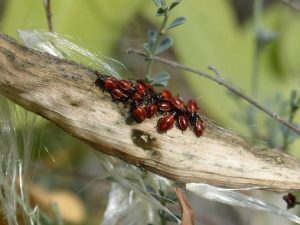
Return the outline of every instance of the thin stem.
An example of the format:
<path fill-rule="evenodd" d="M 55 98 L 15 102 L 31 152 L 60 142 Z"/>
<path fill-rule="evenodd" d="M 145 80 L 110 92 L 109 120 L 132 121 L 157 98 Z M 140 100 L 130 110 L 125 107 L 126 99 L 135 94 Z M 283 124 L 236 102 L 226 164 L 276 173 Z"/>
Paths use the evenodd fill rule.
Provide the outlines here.
<path fill-rule="evenodd" d="M 283 144 L 282 148 L 283 150 L 287 150 L 290 143 L 289 139 L 290 131 L 289 129 L 286 129 L 283 135 Z M 299 108 L 294 108 L 293 105 L 290 105 L 290 110 L 289 115 L 288 122 L 292 124 L 292 123 L 294 120 L 294 118 Z M 300 97 L 299 97 L 296 104 L 299 105 L 300 103 Z"/>
<path fill-rule="evenodd" d="M 195 215 L 194 211 L 184 193 L 180 188 L 176 187 L 175 190 L 176 195 L 181 209 L 182 214 L 182 218 L 181 219 L 182 225 L 195 225 Z"/>
<path fill-rule="evenodd" d="M 168 13 L 167 11 L 164 15 L 164 17 L 163 21 L 159 30 L 158 37 L 157 37 L 155 42 L 153 46 L 150 51 L 151 51 L 151 53 L 148 57 L 149 59 L 147 63 L 146 74 L 147 77 L 150 78 L 151 78 L 153 65 L 155 54 L 156 51 L 159 44 L 165 33 L 165 29 L 168 19 Z"/>
<path fill-rule="evenodd" d="M 262 47 L 260 39 L 261 25 L 260 18 L 262 13 L 263 7 L 263 0 L 255 0 L 254 3 L 253 14 L 253 18 L 255 37 L 254 50 L 253 57 L 252 70 L 251 91 L 251 95 L 255 100 L 259 96 L 260 76 L 260 59 Z M 256 118 L 255 108 L 251 107 L 249 113 L 249 121 L 248 121 L 250 125 L 255 123 L 255 116 Z M 248 126 L 251 127 L 251 132 L 253 138 L 257 137 L 257 133 L 256 129 L 252 126 Z"/>
<path fill-rule="evenodd" d="M 255 44 L 253 58 L 252 73 L 251 92 L 253 98 L 257 98 L 258 94 L 259 86 L 259 80 L 260 62 L 260 58 L 261 50 L 262 46 L 260 42 L 260 38 L 261 26 L 260 19 L 263 8 L 263 0 L 256 0 L 254 1 L 253 18 L 254 24 L 255 40 Z"/>
<path fill-rule="evenodd" d="M 165 212 L 163 211 L 161 211 L 160 215 L 159 213 L 161 224 L 162 225 L 166 225 L 166 223 Z"/>
<path fill-rule="evenodd" d="M 51 4 L 51 0 L 44 0 L 44 5 L 46 13 L 47 18 L 48 30 L 51 32 L 53 32 L 52 17 Z"/>
<path fill-rule="evenodd" d="M 259 94 L 259 78 L 260 64 L 260 60 L 261 50 L 259 46 L 258 48 L 259 42 L 258 40 L 254 41 L 256 42 L 253 56 L 252 73 L 251 90 L 251 94 L 253 98 L 257 98 Z"/>
<path fill-rule="evenodd" d="M 266 108 L 250 97 L 246 95 L 242 92 L 238 90 L 228 83 L 224 78 L 220 76 L 217 70 L 212 67 L 209 67 L 209 69 L 215 72 L 217 76 L 213 76 L 200 70 L 194 69 L 178 63 L 170 60 L 155 56 L 153 59 L 156 61 L 172 67 L 178 69 L 190 72 L 196 74 L 205 78 L 213 81 L 225 87 L 229 90 L 235 94 L 239 96 L 251 104 L 271 117 L 278 122 L 282 124 L 291 130 L 298 134 L 300 134 L 300 129 L 294 125 L 285 120 L 276 113 L 273 112 Z M 127 55 L 128 54 L 134 53 L 136 54 L 145 57 L 147 61 L 148 56 L 142 51 L 135 49 L 130 48 L 126 50 Z"/>
<path fill-rule="evenodd" d="M 283 143 L 282 149 L 285 150 L 289 149 L 288 148 L 289 142 L 288 138 L 289 139 L 290 130 L 288 129 L 284 132 Z M 289 114 L 288 122 L 291 123 L 292 123 L 295 115 L 295 110 L 293 113 L 292 109 Z"/>
<path fill-rule="evenodd" d="M 165 213 L 165 211 L 161 210 L 159 214 L 160 219 L 161 223 L 161 225 L 166 225 L 167 223 Z M 166 206 L 166 200 L 164 198 L 164 194 L 161 190 L 160 192 L 160 196 L 161 196 L 160 200 L 161 206 L 162 204 L 165 208 Z"/>

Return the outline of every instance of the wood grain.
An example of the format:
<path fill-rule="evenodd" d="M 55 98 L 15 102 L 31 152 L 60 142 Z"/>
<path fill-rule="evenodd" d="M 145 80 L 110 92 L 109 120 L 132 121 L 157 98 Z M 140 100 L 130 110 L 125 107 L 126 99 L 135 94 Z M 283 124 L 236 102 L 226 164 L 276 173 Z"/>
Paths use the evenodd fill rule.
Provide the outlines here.
<path fill-rule="evenodd" d="M 276 150 L 262 150 L 250 145 L 247 141 L 235 133 L 218 127 L 209 121 L 205 121 L 207 127 L 202 138 L 198 138 L 190 131 L 182 132 L 177 129 L 173 129 L 164 134 L 156 133 L 156 127 L 157 117 L 146 121 L 141 124 L 129 124 L 127 120 L 128 110 L 121 104 L 113 103 L 109 94 L 102 92 L 92 84 L 96 78 L 92 70 L 73 62 L 56 58 L 47 54 L 28 49 L 4 34 L 0 34 L 0 93 L 26 109 L 36 113 L 51 121 L 70 134 L 100 151 L 124 160 L 148 170 L 179 182 L 201 182 L 230 188 L 256 186 L 266 189 L 278 191 L 300 190 L 300 164 L 294 157 Z"/>

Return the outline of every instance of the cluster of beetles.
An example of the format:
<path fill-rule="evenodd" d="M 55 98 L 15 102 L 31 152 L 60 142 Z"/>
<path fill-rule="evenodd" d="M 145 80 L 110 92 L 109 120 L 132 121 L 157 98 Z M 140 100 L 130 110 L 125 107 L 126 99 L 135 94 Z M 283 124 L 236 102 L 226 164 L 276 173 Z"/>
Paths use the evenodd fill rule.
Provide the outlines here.
<path fill-rule="evenodd" d="M 151 118 L 157 115 L 162 115 L 157 124 L 157 131 L 161 133 L 165 132 L 171 129 L 175 124 L 180 130 L 185 131 L 190 125 L 190 129 L 195 133 L 196 137 L 201 137 L 205 128 L 203 121 L 199 115 L 199 109 L 197 103 L 193 100 L 189 100 L 186 105 L 179 96 L 173 97 L 169 90 L 163 90 L 160 92 L 156 92 L 154 88 L 150 84 L 143 80 L 119 80 L 111 76 L 105 76 L 96 71 L 95 73 L 98 77 L 95 82 L 96 86 L 102 90 L 110 93 L 114 101 L 121 102 L 130 106 L 130 114 L 135 120 L 137 122 L 141 123 L 147 118 Z"/>

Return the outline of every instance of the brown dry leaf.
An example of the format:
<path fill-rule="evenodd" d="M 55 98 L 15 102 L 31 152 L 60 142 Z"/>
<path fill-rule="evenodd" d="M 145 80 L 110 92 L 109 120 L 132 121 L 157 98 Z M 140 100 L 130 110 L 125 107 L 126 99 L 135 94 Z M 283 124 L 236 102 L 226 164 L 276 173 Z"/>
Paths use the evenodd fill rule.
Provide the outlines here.
<path fill-rule="evenodd" d="M 182 225 L 195 225 L 195 217 L 194 212 L 187 199 L 183 192 L 180 188 L 175 188 L 175 192 L 177 196 L 177 198 L 179 202 L 182 214 Z"/>
<path fill-rule="evenodd" d="M 85 209 L 82 202 L 78 196 L 71 192 L 66 190 L 48 191 L 41 187 L 37 185 L 31 185 L 30 190 L 31 196 L 35 203 L 45 209 L 49 209 L 51 203 L 56 203 L 59 208 L 60 213 L 62 217 L 64 220 L 75 224 L 79 224 L 83 222 L 85 220 L 86 214 Z"/>

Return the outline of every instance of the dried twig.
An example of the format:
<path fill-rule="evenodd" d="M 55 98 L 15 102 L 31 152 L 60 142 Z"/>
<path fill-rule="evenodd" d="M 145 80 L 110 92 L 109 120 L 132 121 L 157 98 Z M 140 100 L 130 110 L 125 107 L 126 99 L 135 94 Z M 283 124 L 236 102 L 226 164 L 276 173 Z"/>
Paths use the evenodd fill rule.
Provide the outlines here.
<path fill-rule="evenodd" d="M 51 0 L 43 0 L 46 13 L 47 18 L 48 30 L 51 32 L 53 32 L 52 17 L 51 4 Z"/>
<path fill-rule="evenodd" d="M 271 111 L 260 104 L 257 101 L 246 95 L 242 92 L 236 89 L 223 78 L 222 78 L 217 70 L 213 67 L 209 66 L 208 68 L 213 71 L 216 75 L 217 76 L 213 76 L 200 70 L 194 69 L 178 63 L 173 61 L 169 60 L 159 57 L 153 57 L 156 61 L 178 69 L 184 70 L 201 76 L 218 83 L 219 84 L 225 87 L 232 92 L 245 100 L 255 107 L 262 111 L 277 121 L 291 130 L 298 134 L 300 134 L 300 129 L 294 125 L 288 122 L 281 117 L 276 113 Z M 130 48 L 126 50 L 126 54 L 134 53 L 141 56 L 146 57 L 148 56 L 142 51 L 135 49 Z"/>
<path fill-rule="evenodd" d="M 195 225 L 195 214 L 193 209 L 190 205 L 186 197 L 183 192 L 180 188 L 176 188 L 174 189 L 181 209 L 182 215 L 181 222 L 182 220 L 182 225 Z"/>
<path fill-rule="evenodd" d="M 7 36 L 0 33 L 0 93 L 21 106 L 46 118 L 51 121 L 71 135 L 83 141 L 97 150 L 114 156 L 153 172 L 178 182 L 198 183 L 200 182 L 229 188 L 254 186 L 276 191 L 300 190 L 300 162 L 293 157 L 281 151 L 273 150 L 262 150 L 254 147 L 241 137 L 233 132 L 218 127 L 205 118 L 206 129 L 202 138 L 198 138 L 189 130 L 182 133 L 179 129 L 172 129 L 163 135 L 156 132 L 156 126 L 158 118 L 149 119 L 139 124 L 127 124 L 126 117 L 129 111 L 121 104 L 113 103 L 109 94 L 101 91 L 93 85 L 97 77 L 92 70 L 73 62 L 57 58 L 45 53 L 34 51 L 20 45 Z"/>

